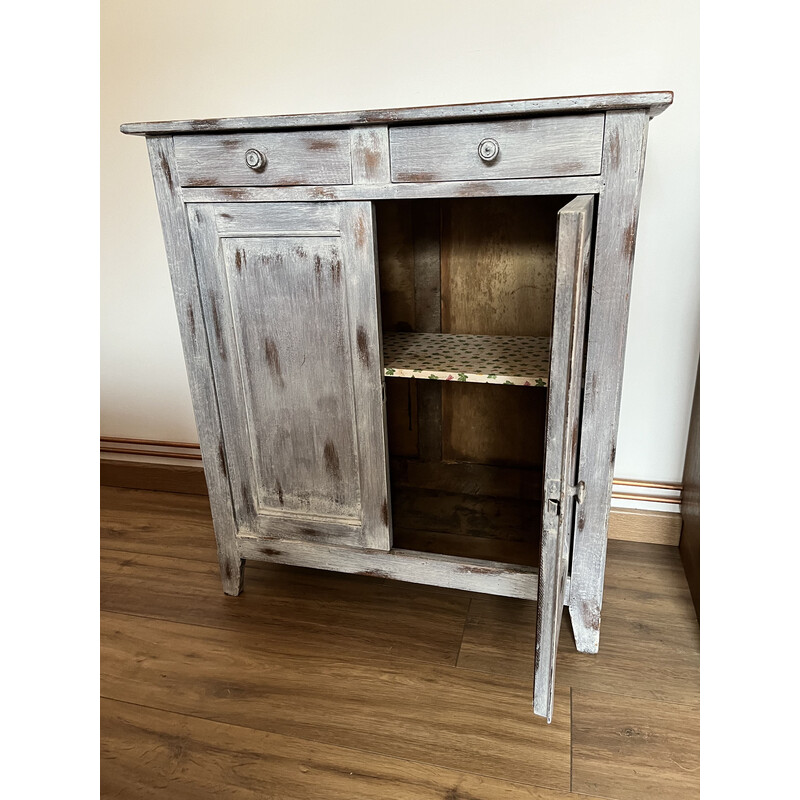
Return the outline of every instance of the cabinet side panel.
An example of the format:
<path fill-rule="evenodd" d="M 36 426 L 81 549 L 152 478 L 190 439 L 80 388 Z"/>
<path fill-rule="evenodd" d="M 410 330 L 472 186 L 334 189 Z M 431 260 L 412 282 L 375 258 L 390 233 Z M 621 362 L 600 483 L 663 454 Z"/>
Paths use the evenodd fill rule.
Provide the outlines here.
<path fill-rule="evenodd" d="M 178 186 L 172 137 L 148 137 L 147 144 L 164 237 L 190 390 L 208 487 L 223 586 L 225 593 L 235 595 L 242 589 L 243 565 L 236 539 L 236 525 L 231 497 L 225 451 L 196 273 L 185 210 Z"/>
<path fill-rule="evenodd" d="M 606 187 L 598 202 L 595 252 L 590 307 L 586 376 L 578 478 L 586 483 L 585 500 L 579 507 L 575 531 L 569 608 L 577 647 L 580 652 L 598 652 L 599 632 L 607 542 L 608 519 L 612 488 L 633 260 L 646 144 L 648 117 L 644 111 L 621 111 L 607 113 L 603 160 Z"/>

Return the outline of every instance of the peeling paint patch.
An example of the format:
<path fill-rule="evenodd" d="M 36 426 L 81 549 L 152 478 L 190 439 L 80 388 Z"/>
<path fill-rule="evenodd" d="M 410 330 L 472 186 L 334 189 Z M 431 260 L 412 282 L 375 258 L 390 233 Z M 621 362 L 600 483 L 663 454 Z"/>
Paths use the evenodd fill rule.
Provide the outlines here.
<path fill-rule="evenodd" d="M 166 154 L 161 153 L 160 164 L 169 188 L 170 192 L 174 192 L 174 181 L 170 165 Z"/>
<path fill-rule="evenodd" d="M 365 170 L 367 174 L 373 177 L 377 176 L 377 174 L 380 164 L 380 152 L 370 148 L 365 151 L 364 154 Z"/>
<path fill-rule="evenodd" d="M 190 329 L 192 339 L 196 338 L 196 328 L 194 310 L 190 300 L 187 304 L 187 317 Z"/>
<path fill-rule="evenodd" d="M 228 478 L 228 474 L 223 443 L 220 441 L 218 448 L 218 457 L 221 470 L 226 480 Z"/>
<path fill-rule="evenodd" d="M 337 149 L 337 142 L 330 139 L 313 138 L 308 140 L 308 149 L 312 151 L 327 151 Z"/>
<path fill-rule="evenodd" d="M 326 470 L 329 476 L 337 483 L 341 483 L 342 479 L 341 469 L 337 451 L 332 441 L 329 438 L 324 445 L 324 457 Z"/>
<path fill-rule="evenodd" d="M 499 573 L 497 568 L 482 567 L 467 565 L 463 566 L 459 567 L 458 571 L 471 574 L 476 574 L 495 575 Z"/>
<path fill-rule="evenodd" d="M 368 570 L 360 571 L 357 574 L 370 577 L 391 578 L 391 574 L 383 570 L 377 569 L 372 569 Z"/>
<path fill-rule="evenodd" d="M 331 274 L 334 284 L 338 285 L 341 280 L 341 276 L 342 266 L 340 258 L 336 258 L 331 261 L 330 270 Z"/>
<path fill-rule="evenodd" d="M 284 388 L 285 384 L 282 375 L 282 369 L 278 349 L 273 339 L 269 338 L 265 338 L 264 346 L 265 357 L 271 374 L 278 384 L 280 388 Z"/>
<path fill-rule="evenodd" d="M 636 220 L 632 220 L 626 228 L 623 236 L 622 249 L 624 259 L 630 263 L 633 259 L 635 244 L 637 224 Z"/>
<path fill-rule="evenodd" d="M 402 172 L 397 174 L 395 180 L 402 182 L 427 182 L 434 181 L 436 176 L 432 173 L 414 172 Z"/>
<path fill-rule="evenodd" d="M 222 329 L 217 301 L 215 296 L 212 296 L 211 300 L 212 310 L 212 316 L 218 350 L 223 361 L 227 361 L 227 354 L 224 342 Z"/>
<path fill-rule="evenodd" d="M 359 325 L 357 328 L 357 332 L 356 341 L 359 358 L 365 367 L 369 367 L 370 361 L 367 332 L 363 325 Z"/>
<path fill-rule="evenodd" d="M 366 243 L 367 235 L 365 222 L 363 216 L 358 216 L 356 220 L 355 229 L 355 237 L 356 243 L 359 248 L 363 248 Z"/>

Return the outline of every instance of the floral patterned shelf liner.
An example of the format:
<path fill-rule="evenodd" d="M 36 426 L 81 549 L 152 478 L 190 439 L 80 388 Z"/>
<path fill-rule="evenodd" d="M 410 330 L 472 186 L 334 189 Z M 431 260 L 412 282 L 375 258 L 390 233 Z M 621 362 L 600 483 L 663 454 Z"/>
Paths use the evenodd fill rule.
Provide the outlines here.
<path fill-rule="evenodd" d="M 547 385 L 549 370 L 550 337 L 520 337 L 427 333 L 394 333 L 384 332 L 384 375 L 396 377 L 543 387 Z"/>

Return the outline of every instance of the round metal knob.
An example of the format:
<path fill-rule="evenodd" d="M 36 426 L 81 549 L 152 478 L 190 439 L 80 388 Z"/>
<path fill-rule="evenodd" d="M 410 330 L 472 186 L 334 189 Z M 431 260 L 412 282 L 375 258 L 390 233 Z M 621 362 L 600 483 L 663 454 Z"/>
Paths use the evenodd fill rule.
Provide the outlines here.
<path fill-rule="evenodd" d="M 267 160 L 264 154 L 258 150 L 250 148 L 245 152 L 245 161 L 248 167 L 256 171 L 262 171 L 266 168 Z"/>
<path fill-rule="evenodd" d="M 495 160 L 499 153 L 499 144 L 494 138 L 485 138 L 479 143 L 478 152 L 481 159 L 487 163 Z"/>

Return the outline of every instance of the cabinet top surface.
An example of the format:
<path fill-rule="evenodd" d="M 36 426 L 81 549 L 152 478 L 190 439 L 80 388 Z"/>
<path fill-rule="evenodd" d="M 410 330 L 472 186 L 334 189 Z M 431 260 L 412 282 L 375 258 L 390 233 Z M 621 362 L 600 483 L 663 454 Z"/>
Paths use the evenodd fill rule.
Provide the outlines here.
<path fill-rule="evenodd" d="M 162 135 L 186 133 L 209 133 L 242 130 L 263 130 L 351 126 L 388 123 L 431 123 L 524 115 L 570 113 L 632 109 L 647 109 L 651 117 L 660 113 L 673 102 L 673 94 L 670 90 L 657 92 L 625 93 L 532 99 L 392 109 L 269 116 L 239 117 L 174 121 L 128 123 L 120 127 L 122 133 L 138 135 Z"/>

